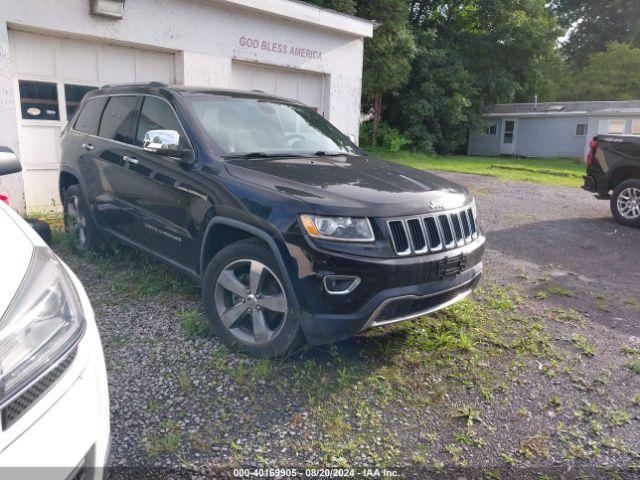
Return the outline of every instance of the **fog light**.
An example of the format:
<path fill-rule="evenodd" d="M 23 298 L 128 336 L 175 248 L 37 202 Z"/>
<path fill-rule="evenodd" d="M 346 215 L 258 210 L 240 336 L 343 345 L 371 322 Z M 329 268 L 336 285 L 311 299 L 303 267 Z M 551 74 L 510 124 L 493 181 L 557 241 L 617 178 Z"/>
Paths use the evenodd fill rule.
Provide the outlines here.
<path fill-rule="evenodd" d="M 360 283 L 361 281 L 360 277 L 343 275 L 326 275 L 323 279 L 325 289 L 329 294 L 336 295 L 343 295 L 348 294 L 354 291 Z"/>

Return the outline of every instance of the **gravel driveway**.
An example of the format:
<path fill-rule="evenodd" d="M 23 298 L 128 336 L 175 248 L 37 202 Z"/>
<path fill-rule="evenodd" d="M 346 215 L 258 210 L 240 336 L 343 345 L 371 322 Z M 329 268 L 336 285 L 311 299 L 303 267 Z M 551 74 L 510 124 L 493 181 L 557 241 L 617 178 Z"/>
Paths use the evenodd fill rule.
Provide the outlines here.
<path fill-rule="evenodd" d="M 442 175 L 469 187 L 477 199 L 482 224 L 489 239 L 482 288 L 473 299 L 443 313 L 387 329 L 371 331 L 339 344 L 308 349 L 278 361 L 257 360 L 230 352 L 211 337 L 202 321 L 198 289 L 154 262 L 125 249 L 108 258 L 75 256 L 61 245 L 56 249 L 82 280 L 93 303 L 107 358 L 111 397 L 114 465 L 183 468 L 209 473 L 236 466 L 306 467 L 375 465 L 401 469 L 406 476 L 449 475 L 451 469 L 481 469 L 482 475 L 529 478 L 535 473 L 580 472 L 597 477 L 596 468 L 614 468 L 617 474 L 631 477 L 638 465 L 640 397 L 640 231 L 618 226 L 611 219 L 607 204 L 578 189 L 500 181 L 494 178 L 457 174 Z"/>

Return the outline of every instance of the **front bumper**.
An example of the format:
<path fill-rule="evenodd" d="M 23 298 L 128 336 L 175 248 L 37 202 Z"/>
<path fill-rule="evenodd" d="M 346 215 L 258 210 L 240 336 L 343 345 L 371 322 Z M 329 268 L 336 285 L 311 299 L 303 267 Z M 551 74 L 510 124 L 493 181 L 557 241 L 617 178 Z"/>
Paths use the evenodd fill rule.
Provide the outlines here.
<path fill-rule="evenodd" d="M 81 299 L 87 323 L 85 334 L 77 346 L 75 354 L 68 367 L 52 386 L 15 422 L 0 432 L 0 478 L 41 478 L 65 480 L 79 473 L 78 469 L 85 469 L 85 478 L 102 479 L 109 454 L 110 441 L 109 404 L 106 371 L 102 348 L 92 309 L 84 290 L 75 276 L 71 274 Z"/>
<path fill-rule="evenodd" d="M 357 260 L 341 258 L 339 262 L 334 259 L 333 267 L 328 273 L 358 276 L 363 280 L 354 292 L 341 296 L 329 295 L 319 287 L 311 291 L 318 279 L 307 278 L 305 297 L 311 306 L 300 314 L 306 338 L 309 343 L 320 344 L 348 338 L 368 328 L 410 319 L 444 308 L 466 297 L 478 284 L 483 269 L 482 258 L 485 248 L 485 239 L 481 235 L 477 240 L 461 248 L 440 253 L 406 258 Z M 464 258 L 464 268 L 458 273 L 451 275 L 443 275 L 441 269 L 443 262 Z M 326 274 L 328 270 L 321 270 L 316 277 Z"/>

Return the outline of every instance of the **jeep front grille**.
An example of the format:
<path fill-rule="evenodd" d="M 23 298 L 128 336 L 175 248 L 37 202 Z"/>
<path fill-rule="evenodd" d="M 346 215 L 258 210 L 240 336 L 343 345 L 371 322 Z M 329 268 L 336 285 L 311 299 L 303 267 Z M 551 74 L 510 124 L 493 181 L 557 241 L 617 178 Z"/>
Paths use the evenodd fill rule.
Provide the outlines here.
<path fill-rule="evenodd" d="M 434 253 L 463 246 L 478 238 L 478 232 L 474 215 L 474 209 L 470 206 L 459 209 L 423 216 L 416 216 L 393 219 L 387 222 L 394 250 L 397 255 L 404 256 L 414 254 Z"/>

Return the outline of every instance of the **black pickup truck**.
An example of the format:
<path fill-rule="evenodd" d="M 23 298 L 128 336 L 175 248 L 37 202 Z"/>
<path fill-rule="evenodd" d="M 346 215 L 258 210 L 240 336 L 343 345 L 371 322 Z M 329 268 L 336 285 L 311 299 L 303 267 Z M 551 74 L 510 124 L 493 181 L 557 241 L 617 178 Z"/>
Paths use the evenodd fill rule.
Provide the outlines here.
<path fill-rule="evenodd" d="M 584 184 L 583 189 L 596 194 L 597 198 L 604 199 L 609 199 L 612 213 L 618 223 L 633 227 L 640 228 L 640 137 L 634 136 L 610 135 L 600 135 L 593 138 L 590 144 L 590 150 L 587 160 L 587 174 L 584 178 Z"/>

